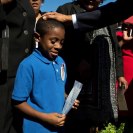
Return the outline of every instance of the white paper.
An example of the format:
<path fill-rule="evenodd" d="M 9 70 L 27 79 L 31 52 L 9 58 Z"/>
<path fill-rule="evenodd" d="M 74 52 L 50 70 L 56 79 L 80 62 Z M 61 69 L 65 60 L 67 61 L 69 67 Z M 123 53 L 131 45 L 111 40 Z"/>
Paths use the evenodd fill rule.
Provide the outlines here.
<path fill-rule="evenodd" d="M 65 104 L 63 108 L 62 114 L 67 114 L 70 110 L 72 107 L 80 92 L 82 88 L 83 84 L 77 81 L 76 82 L 75 80 L 74 85 L 67 98 Z"/>

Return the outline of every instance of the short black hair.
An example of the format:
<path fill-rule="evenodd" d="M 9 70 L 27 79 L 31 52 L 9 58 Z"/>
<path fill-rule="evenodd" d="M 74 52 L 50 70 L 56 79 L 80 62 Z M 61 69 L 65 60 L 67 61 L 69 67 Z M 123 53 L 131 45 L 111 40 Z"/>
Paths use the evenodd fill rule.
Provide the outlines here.
<path fill-rule="evenodd" d="M 65 29 L 63 23 L 60 22 L 56 20 L 52 19 L 45 20 L 41 17 L 37 22 L 36 27 L 36 32 L 40 34 L 40 36 L 41 36 L 45 35 L 48 31 L 56 27 L 60 27 L 64 29 Z"/>

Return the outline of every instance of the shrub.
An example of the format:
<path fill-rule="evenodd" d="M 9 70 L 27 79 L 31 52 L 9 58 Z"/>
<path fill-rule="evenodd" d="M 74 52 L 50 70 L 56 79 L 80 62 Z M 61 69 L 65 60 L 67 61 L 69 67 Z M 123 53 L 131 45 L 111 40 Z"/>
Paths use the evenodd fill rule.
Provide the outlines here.
<path fill-rule="evenodd" d="M 125 123 L 121 123 L 119 127 L 117 127 L 114 125 L 110 123 L 108 123 L 108 125 L 103 128 L 105 129 L 103 129 L 98 133 L 123 133 L 124 129 Z"/>

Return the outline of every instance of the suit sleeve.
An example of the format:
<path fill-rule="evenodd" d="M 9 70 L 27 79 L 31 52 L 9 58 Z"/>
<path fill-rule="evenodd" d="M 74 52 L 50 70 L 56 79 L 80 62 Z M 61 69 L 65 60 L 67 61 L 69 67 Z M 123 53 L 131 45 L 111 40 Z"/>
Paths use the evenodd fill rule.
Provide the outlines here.
<path fill-rule="evenodd" d="M 117 78 L 125 76 L 124 75 L 123 68 L 123 64 L 122 53 L 121 48 L 118 43 L 118 40 L 116 34 L 116 29 L 115 25 L 111 25 L 110 27 L 111 27 L 110 31 L 111 29 L 113 39 L 112 39 L 114 46 L 115 50 L 115 54 L 116 60 L 115 58 L 116 68 L 116 74 Z"/>
<path fill-rule="evenodd" d="M 65 7 L 59 6 L 56 11 L 59 13 L 66 14 L 67 14 L 67 9 L 65 10 L 64 8 L 66 7 L 64 6 Z"/>
<path fill-rule="evenodd" d="M 133 7 L 133 0 L 117 0 L 116 2 L 112 2 L 104 6 L 103 6 L 96 10 L 91 12 L 89 12 L 78 14 L 76 15 L 77 19 L 77 22 L 80 30 L 81 29 L 83 30 L 99 28 L 107 26 L 115 23 L 118 22 L 127 18 L 133 14 L 132 5 Z"/>
<path fill-rule="evenodd" d="M 117 44 L 116 43 L 117 47 L 116 45 L 117 50 L 116 55 L 116 74 L 117 78 L 122 77 L 124 76 L 123 67 L 122 53 L 120 46 Z"/>

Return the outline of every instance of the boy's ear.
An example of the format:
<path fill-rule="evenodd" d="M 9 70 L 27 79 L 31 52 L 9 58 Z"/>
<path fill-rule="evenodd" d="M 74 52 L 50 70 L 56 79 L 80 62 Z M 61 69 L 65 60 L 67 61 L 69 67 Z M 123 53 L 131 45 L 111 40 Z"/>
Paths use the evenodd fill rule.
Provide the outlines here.
<path fill-rule="evenodd" d="M 40 34 L 36 32 L 34 34 L 34 38 L 36 42 L 40 42 Z"/>

